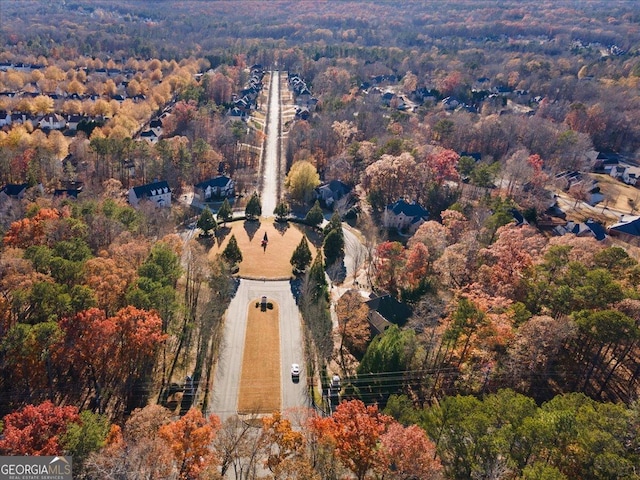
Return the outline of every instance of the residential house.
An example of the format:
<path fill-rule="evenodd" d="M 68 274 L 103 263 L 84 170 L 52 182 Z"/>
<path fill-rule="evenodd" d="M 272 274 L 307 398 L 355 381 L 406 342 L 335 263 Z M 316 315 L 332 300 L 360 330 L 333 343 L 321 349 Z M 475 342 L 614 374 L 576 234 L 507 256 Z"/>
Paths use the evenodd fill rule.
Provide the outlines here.
<path fill-rule="evenodd" d="M 522 213 L 517 209 L 514 208 L 510 210 L 510 211 L 515 223 L 515 225 L 519 227 L 525 225 L 529 225 L 529 223 L 524 217 Z"/>
<path fill-rule="evenodd" d="M 600 202 L 604 199 L 604 195 L 601 192 L 597 180 L 592 178 L 577 171 L 569 171 L 560 173 L 555 176 L 558 185 L 565 191 L 569 191 L 574 188 L 579 190 L 585 194 L 585 202 L 592 206 L 593 206 Z"/>
<path fill-rule="evenodd" d="M 400 231 L 406 230 L 411 233 L 415 232 L 421 224 L 428 220 L 430 214 L 423 207 L 414 201 L 409 203 L 401 199 L 387 206 L 383 215 L 383 225 L 387 228 L 394 228 Z"/>
<path fill-rule="evenodd" d="M 235 117 L 240 119 L 241 120 L 245 120 L 248 116 L 247 112 L 244 110 L 242 110 L 236 106 L 234 106 L 229 112 L 230 117 Z"/>
<path fill-rule="evenodd" d="M 620 163 L 620 155 L 614 152 L 598 152 L 593 162 L 593 171 L 598 172 L 610 173 L 611 170 Z"/>
<path fill-rule="evenodd" d="M 143 200 L 147 200 L 156 204 L 161 207 L 171 207 L 171 189 L 166 181 L 158 181 L 153 183 L 134 187 L 129 190 L 128 199 L 130 204 L 135 207 Z"/>
<path fill-rule="evenodd" d="M 397 99 L 396 94 L 390 91 L 387 91 L 383 93 L 381 97 L 381 101 L 383 105 L 389 107 L 396 97 Z"/>
<path fill-rule="evenodd" d="M 81 115 L 77 114 L 72 114 L 67 116 L 67 128 L 70 130 L 76 131 L 79 123 L 85 118 Z"/>
<path fill-rule="evenodd" d="M 380 294 L 372 293 L 367 301 L 364 302 L 369 310 L 367 316 L 373 335 L 382 333 L 393 324 L 401 326 L 405 324 L 413 312 L 410 307 L 396 299 L 386 292 Z"/>
<path fill-rule="evenodd" d="M 618 222 L 608 227 L 607 231 L 609 235 L 621 238 L 628 241 L 640 238 L 640 216 L 623 215 Z"/>
<path fill-rule="evenodd" d="M 11 116 L 8 112 L 4 111 L 0 111 L 0 127 L 11 124 Z"/>
<path fill-rule="evenodd" d="M 194 195 L 202 201 L 205 201 L 212 198 L 227 198 L 234 195 L 235 182 L 227 176 L 223 175 L 220 175 L 210 179 L 199 183 L 194 186 Z"/>
<path fill-rule="evenodd" d="M 339 180 L 333 180 L 317 187 L 314 192 L 315 196 L 323 206 L 330 207 L 337 201 L 341 199 L 351 192 L 351 187 Z"/>
<path fill-rule="evenodd" d="M 158 137 L 158 136 L 154 130 L 150 129 L 145 131 L 144 131 L 140 134 L 140 138 L 146 140 L 152 144 L 158 143 L 157 142 L 159 138 Z"/>
<path fill-rule="evenodd" d="M 310 118 L 311 114 L 309 108 L 305 106 L 306 107 L 296 107 L 295 114 L 295 118 L 302 120 L 307 120 Z"/>
<path fill-rule="evenodd" d="M 6 184 L 0 191 L 2 194 L 8 198 L 12 198 L 14 199 L 21 200 L 25 196 L 28 186 L 27 182 L 20 184 Z"/>
<path fill-rule="evenodd" d="M 15 124 L 23 124 L 29 121 L 33 123 L 31 124 L 37 123 L 35 122 L 35 118 L 33 115 L 25 113 L 19 112 L 15 112 L 11 114 L 11 119 L 10 123 Z"/>
<path fill-rule="evenodd" d="M 42 129 L 59 130 L 65 129 L 67 125 L 65 118 L 58 114 L 54 113 L 50 113 L 43 116 L 38 122 L 38 127 Z"/>
<path fill-rule="evenodd" d="M 601 241 L 605 239 L 607 235 L 606 230 L 601 224 L 590 219 L 585 222 L 577 222 L 569 221 L 564 225 L 560 225 L 553 228 L 553 232 L 555 235 L 562 236 L 570 233 L 580 237 L 592 237 L 599 241 Z"/>
<path fill-rule="evenodd" d="M 54 198 L 73 198 L 77 199 L 79 194 L 82 192 L 83 186 L 82 182 L 76 181 L 62 181 L 60 187 L 60 188 L 55 189 L 53 194 Z"/>
<path fill-rule="evenodd" d="M 619 164 L 612 167 L 609 175 L 629 185 L 636 185 L 640 176 L 640 167 L 638 167 L 627 165 Z"/>

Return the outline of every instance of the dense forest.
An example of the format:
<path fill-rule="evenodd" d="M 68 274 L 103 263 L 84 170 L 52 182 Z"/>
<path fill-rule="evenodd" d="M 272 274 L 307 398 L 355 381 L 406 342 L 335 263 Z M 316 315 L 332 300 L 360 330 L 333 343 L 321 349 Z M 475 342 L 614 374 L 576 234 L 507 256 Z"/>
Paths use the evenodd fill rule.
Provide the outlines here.
<path fill-rule="evenodd" d="M 0 453 L 7 455 L 73 455 L 76 478 L 471 479 L 640 479 L 640 257 L 637 236 L 555 235 L 552 227 L 588 220 L 581 211 L 614 168 L 636 168 L 640 143 L 640 9 L 632 2 L 450 0 L 445 2 L 70 1 L 48 2 L 22 0 L 0 3 L 0 357 Z M 261 418 L 222 420 L 207 413 L 209 394 L 193 399 L 181 384 L 187 371 L 194 375 L 190 381 L 208 386 L 220 344 L 225 312 L 235 289 L 234 267 L 243 255 L 230 249 L 214 261 L 206 261 L 209 233 L 233 218 L 228 201 L 213 215 L 175 201 L 169 209 L 127 203 L 128 189 L 159 180 L 169 183 L 175 199 L 193 193 L 194 185 L 220 174 L 234 178 L 237 194 L 232 207 L 257 217 L 258 152 L 265 135 L 260 123 L 263 76 L 272 69 L 285 72 L 296 112 L 284 121 L 285 194 L 274 214 L 319 227 L 324 215 L 312 192 L 321 183 L 340 181 L 352 192 L 347 200 L 324 206 L 328 224 L 317 232 L 322 253 L 313 263 L 305 242 L 291 262 L 300 274 L 299 306 L 305 325 L 308 353 L 323 384 L 330 370 L 342 377 L 341 400 L 330 412 L 277 412 Z M 622 202 L 607 191 L 586 216 L 601 229 L 635 213 L 640 196 L 633 181 Z M 387 207 L 400 199 L 423 206 L 429 217 L 414 229 L 386 228 Z M 389 299 L 397 315 L 381 333 L 374 331 L 361 287 Z M 357 231 L 364 249 L 352 279 L 340 274 L 346 252 L 342 220 Z M 205 233 L 199 241 L 185 242 L 184 232 L 196 226 Z"/>

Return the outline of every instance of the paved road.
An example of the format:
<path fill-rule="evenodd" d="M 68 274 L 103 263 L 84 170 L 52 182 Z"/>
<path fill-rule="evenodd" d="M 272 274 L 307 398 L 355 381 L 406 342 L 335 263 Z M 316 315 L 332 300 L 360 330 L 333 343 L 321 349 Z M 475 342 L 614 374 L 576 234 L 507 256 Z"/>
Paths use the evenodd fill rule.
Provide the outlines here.
<path fill-rule="evenodd" d="M 280 310 L 281 366 L 281 379 L 282 409 L 306 405 L 308 401 L 306 394 L 306 375 L 303 366 L 299 383 L 294 383 L 291 378 L 290 367 L 292 363 L 304 364 L 301 322 L 297 306 L 288 281 L 266 281 L 242 279 L 235 296 L 232 300 L 227 312 L 224 330 L 224 338 L 219 357 L 213 386 L 210 413 L 215 413 L 223 420 L 237 413 L 238 394 L 248 309 L 263 295 L 276 302 Z"/>
<path fill-rule="evenodd" d="M 223 340 L 218 359 L 212 393 L 210 412 L 215 413 L 224 419 L 237 413 L 238 396 L 247 320 L 248 308 L 264 294 L 278 304 L 280 313 L 280 328 L 281 386 L 282 410 L 308 404 L 301 319 L 288 281 L 261 281 L 241 279 L 239 287 L 226 313 Z M 279 155 L 281 151 L 279 147 L 281 127 L 280 92 L 280 76 L 278 71 L 271 73 L 268 107 L 264 160 L 264 174 L 262 182 L 261 202 L 264 216 L 272 216 L 278 200 L 278 193 L 281 180 Z M 301 375 L 298 383 L 293 383 L 289 370 L 293 362 L 301 365 Z"/>
<path fill-rule="evenodd" d="M 262 214 L 266 217 L 273 216 L 273 211 L 277 205 L 280 180 L 280 163 L 279 159 L 280 151 L 281 114 L 280 103 L 280 75 L 278 71 L 273 71 L 271 75 L 269 91 L 268 109 L 266 123 L 266 135 L 263 159 L 264 164 L 263 172 L 261 198 Z"/>

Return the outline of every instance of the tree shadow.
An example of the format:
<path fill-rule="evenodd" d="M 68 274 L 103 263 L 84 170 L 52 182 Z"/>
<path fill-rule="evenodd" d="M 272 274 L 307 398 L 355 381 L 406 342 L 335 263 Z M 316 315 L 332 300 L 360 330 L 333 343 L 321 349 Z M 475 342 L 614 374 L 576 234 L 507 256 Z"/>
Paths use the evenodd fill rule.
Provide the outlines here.
<path fill-rule="evenodd" d="M 249 238 L 250 243 L 261 226 L 261 222 L 258 220 L 245 220 L 244 223 L 244 228 Z"/>
<path fill-rule="evenodd" d="M 297 277 L 290 280 L 290 286 L 291 292 L 295 300 L 297 306 L 299 303 L 302 291 L 302 287 L 303 279 L 300 275 L 300 277 Z"/>
<path fill-rule="evenodd" d="M 339 284 L 343 283 L 346 278 L 347 271 L 346 266 L 344 262 L 344 256 L 335 262 L 326 269 L 326 272 L 330 279 L 334 284 Z"/>
<path fill-rule="evenodd" d="M 282 235 L 280 236 L 284 236 L 289 227 L 289 222 L 285 221 L 275 221 L 273 225 L 276 230 Z"/>
<path fill-rule="evenodd" d="M 224 241 L 225 239 L 231 232 L 231 227 L 221 226 L 223 227 L 219 227 L 216 231 L 216 241 L 219 248 Z"/>
<path fill-rule="evenodd" d="M 314 228 L 304 224 L 294 223 L 294 227 L 301 231 L 307 238 L 310 243 L 317 249 L 321 248 L 323 243 L 323 235 L 321 230 Z"/>

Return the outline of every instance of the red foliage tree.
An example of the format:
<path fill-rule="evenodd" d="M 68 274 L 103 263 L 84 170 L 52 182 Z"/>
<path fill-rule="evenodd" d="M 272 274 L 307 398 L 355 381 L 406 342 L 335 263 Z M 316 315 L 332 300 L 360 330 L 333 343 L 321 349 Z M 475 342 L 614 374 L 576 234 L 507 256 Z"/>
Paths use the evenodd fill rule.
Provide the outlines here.
<path fill-rule="evenodd" d="M 4 417 L 4 428 L 0 442 L 0 453 L 4 455 L 18 455 L 22 456 L 29 455 L 61 455 L 63 451 L 60 441 L 61 437 L 65 434 L 70 423 L 79 421 L 78 409 L 72 406 L 58 407 L 48 400 L 39 405 L 29 405 L 18 411 L 9 414 Z"/>
<path fill-rule="evenodd" d="M 394 421 L 381 437 L 380 441 L 382 454 L 386 460 L 381 472 L 385 478 L 394 479 L 405 479 L 418 478 L 422 480 L 435 480 L 441 478 L 442 466 L 437 456 L 434 443 L 428 439 L 425 431 L 416 425 L 405 427 Z"/>
<path fill-rule="evenodd" d="M 391 417 L 380 413 L 377 406 L 367 406 L 360 400 L 342 402 L 336 409 L 332 416 L 327 418 L 315 417 L 310 421 L 310 428 L 321 437 L 328 437 L 333 443 L 336 453 L 348 469 L 354 473 L 358 480 L 363 480 L 370 470 L 380 465 L 382 459 L 378 451 L 379 442 L 388 425 L 393 421 Z"/>
<path fill-rule="evenodd" d="M 459 178 L 459 174 L 456 168 L 460 157 L 457 153 L 451 150 L 442 148 L 437 150 L 426 157 L 425 162 L 430 172 L 432 180 L 440 185 L 447 180 L 457 181 Z"/>
<path fill-rule="evenodd" d="M 403 286 L 408 289 L 414 289 L 419 287 L 421 283 L 425 280 L 429 269 L 429 252 L 426 246 L 422 243 L 414 243 L 407 251 L 403 277 Z"/>
<path fill-rule="evenodd" d="M 375 259 L 375 279 L 378 286 L 383 289 L 394 295 L 398 294 L 399 287 L 400 273 L 405 262 L 404 255 L 404 247 L 398 242 L 387 242 L 380 243 L 376 248 Z"/>

